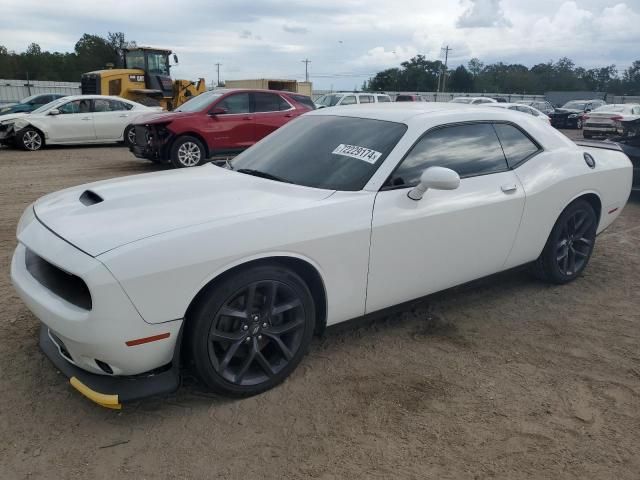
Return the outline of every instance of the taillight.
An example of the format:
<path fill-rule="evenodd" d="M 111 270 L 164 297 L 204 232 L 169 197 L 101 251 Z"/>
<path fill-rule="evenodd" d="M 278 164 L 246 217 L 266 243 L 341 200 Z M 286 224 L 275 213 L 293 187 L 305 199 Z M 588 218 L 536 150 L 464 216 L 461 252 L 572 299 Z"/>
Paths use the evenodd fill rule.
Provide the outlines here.
<path fill-rule="evenodd" d="M 583 119 L 586 120 L 590 118 L 591 117 L 587 115 L 583 115 Z"/>

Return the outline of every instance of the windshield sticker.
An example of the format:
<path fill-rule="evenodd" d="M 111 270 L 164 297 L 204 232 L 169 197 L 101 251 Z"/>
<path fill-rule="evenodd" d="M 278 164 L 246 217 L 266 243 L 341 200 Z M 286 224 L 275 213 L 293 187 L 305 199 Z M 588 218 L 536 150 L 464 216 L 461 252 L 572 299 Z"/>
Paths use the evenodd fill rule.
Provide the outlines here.
<path fill-rule="evenodd" d="M 346 156 L 358 159 L 363 160 L 371 164 L 373 164 L 381 157 L 382 153 L 374 150 L 363 147 L 345 144 L 340 144 L 334 149 L 333 154 Z"/>

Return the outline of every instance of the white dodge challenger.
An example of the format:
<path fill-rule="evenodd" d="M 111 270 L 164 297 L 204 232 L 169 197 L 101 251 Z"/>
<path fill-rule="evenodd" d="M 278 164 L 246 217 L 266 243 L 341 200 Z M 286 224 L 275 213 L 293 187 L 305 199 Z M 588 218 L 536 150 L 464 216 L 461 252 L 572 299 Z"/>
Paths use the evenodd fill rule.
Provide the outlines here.
<path fill-rule="evenodd" d="M 531 264 L 538 277 L 560 284 L 576 279 L 587 266 L 597 235 L 619 215 L 629 196 L 633 170 L 629 159 L 614 147 L 578 146 L 543 122 L 509 110 L 452 104 L 418 103 L 359 106 L 313 111 L 291 122 L 237 157 L 225 168 L 209 165 L 183 171 L 160 172 L 88 184 L 47 195 L 27 208 L 17 228 L 18 244 L 12 262 L 12 280 L 20 296 L 42 323 L 39 346 L 79 391 L 103 406 L 118 408 L 125 402 L 177 389 L 181 365 L 190 366 L 209 389 L 233 396 L 254 395 L 279 384 L 295 369 L 309 347 L 313 334 L 328 326 L 520 265 Z"/>

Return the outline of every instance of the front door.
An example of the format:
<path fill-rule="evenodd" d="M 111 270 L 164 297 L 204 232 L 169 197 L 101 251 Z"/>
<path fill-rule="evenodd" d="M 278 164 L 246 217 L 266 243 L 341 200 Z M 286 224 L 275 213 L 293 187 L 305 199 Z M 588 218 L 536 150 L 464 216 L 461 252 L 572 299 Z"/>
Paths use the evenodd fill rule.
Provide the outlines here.
<path fill-rule="evenodd" d="M 503 267 L 515 239 L 524 206 L 524 192 L 516 175 L 508 167 L 504 153 L 493 126 L 489 122 L 445 127 L 428 132 L 412 149 L 377 195 L 373 212 L 370 263 L 366 311 L 371 312 L 500 271 Z M 415 201 L 406 196 L 410 187 L 416 185 L 422 172 L 429 166 L 447 167 L 457 171 L 461 178 L 459 189 L 449 191 L 428 190 L 421 200 Z"/>
<path fill-rule="evenodd" d="M 254 117 L 250 107 L 250 93 L 242 92 L 232 94 L 225 97 L 212 106 L 212 108 L 222 108 L 226 112 L 208 116 L 204 129 L 211 152 L 240 150 L 247 148 L 255 143 L 255 126 Z"/>
<path fill-rule="evenodd" d="M 82 99 L 68 102 L 58 107 L 59 115 L 48 115 L 48 139 L 54 142 L 79 142 L 95 140 L 96 137 L 94 128 L 93 117 L 91 110 L 91 99 Z"/>

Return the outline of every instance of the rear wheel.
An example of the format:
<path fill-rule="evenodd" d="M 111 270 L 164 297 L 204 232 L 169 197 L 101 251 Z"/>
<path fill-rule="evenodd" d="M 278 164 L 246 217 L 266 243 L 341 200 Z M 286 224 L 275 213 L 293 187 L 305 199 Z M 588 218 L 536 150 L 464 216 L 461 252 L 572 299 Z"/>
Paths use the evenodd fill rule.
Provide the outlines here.
<path fill-rule="evenodd" d="M 539 278 L 557 284 L 563 284 L 571 281 L 578 277 L 586 267 L 594 248 L 598 219 L 593 207 L 585 200 L 577 200 L 568 206 L 560 216 L 554 226 L 543 251 L 534 266 L 534 271 Z"/>
<path fill-rule="evenodd" d="M 36 151 L 41 149 L 44 145 L 44 140 L 43 136 L 41 132 L 33 128 L 29 127 L 22 132 L 19 137 L 19 143 L 20 147 L 26 150 L 32 151 Z"/>
<path fill-rule="evenodd" d="M 201 142 L 197 138 L 189 136 L 185 136 L 177 139 L 174 143 L 171 150 L 171 160 L 174 167 L 179 168 L 194 167 L 203 164 L 206 159 L 205 149 Z"/>
<path fill-rule="evenodd" d="M 294 272 L 278 266 L 259 266 L 235 273 L 219 284 L 213 286 L 187 320 L 187 339 L 194 367 L 201 380 L 212 390 L 232 396 L 248 396 L 258 394 L 282 382 L 297 366 L 308 349 L 313 334 L 315 322 L 315 310 L 311 293 L 303 280 Z"/>

